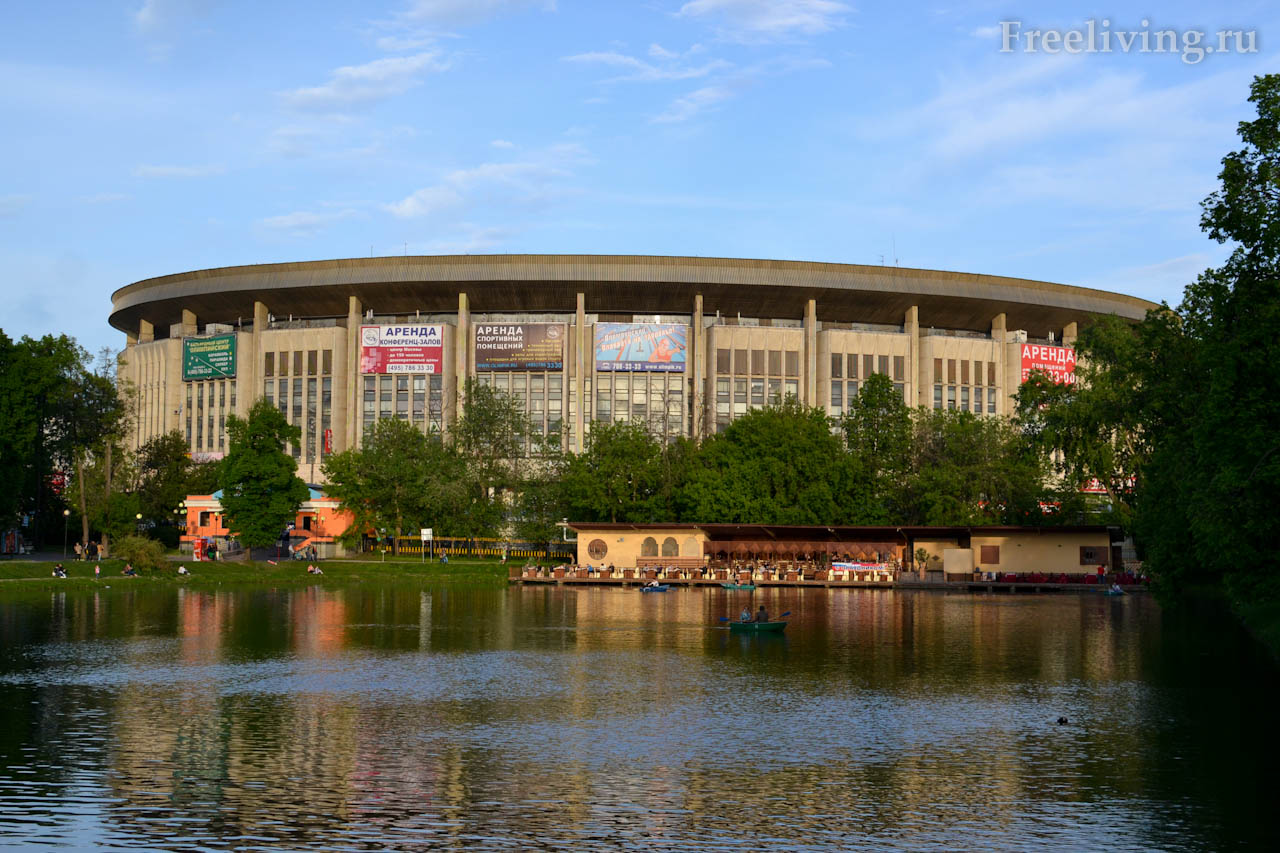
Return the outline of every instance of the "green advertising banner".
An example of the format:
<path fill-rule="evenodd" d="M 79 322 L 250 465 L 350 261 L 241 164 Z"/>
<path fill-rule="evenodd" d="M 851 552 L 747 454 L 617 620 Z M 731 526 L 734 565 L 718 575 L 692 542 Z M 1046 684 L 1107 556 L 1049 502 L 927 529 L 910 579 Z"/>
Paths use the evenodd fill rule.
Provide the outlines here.
<path fill-rule="evenodd" d="M 205 338 L 183 338 L 183 381 L 208 379 L 234 378 L 236 374 L 236 336 L 234 333 Z"/>

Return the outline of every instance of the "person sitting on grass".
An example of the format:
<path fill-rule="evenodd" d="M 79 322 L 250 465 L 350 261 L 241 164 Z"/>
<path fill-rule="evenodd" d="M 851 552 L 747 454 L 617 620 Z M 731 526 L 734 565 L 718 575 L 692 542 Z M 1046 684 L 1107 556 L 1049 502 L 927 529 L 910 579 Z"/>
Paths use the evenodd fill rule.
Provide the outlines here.
<path fill-rule="evenodd" d="M 190 573 L 185 566 L 180 565 L 176 573 L 181 576 L 190 575 Z"/>
<path fill-rule="evenodd" d="M 307 573 L 314 575 L 322 575 L 323 573 L 321 569 L 317 565 L 309 564 L 307 568 Z"/>
<path fill-rule="evenodd" d="M 136 577 L 137 573 L 135 569 L 129 564 L 127 564 L 121 572 L 122 576 L 131 577 Z"/>
<path fill-rule="evenodd" d="M 65 579 L 67 575 L 65 570 L 61 563 L 57 563 L 52 572 L 53 577 Z"/>

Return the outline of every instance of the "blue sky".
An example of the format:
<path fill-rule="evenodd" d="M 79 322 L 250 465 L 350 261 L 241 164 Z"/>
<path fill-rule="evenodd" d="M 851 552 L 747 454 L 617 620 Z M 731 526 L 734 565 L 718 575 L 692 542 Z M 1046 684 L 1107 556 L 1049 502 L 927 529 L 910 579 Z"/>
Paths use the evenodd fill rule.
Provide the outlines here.
<path fill-rule="evenodd" d="M 1253 75 L 1277 70 L 1280 12 L 1273 3 L 1162 3 L 1159 11 L 1121 0 L 1100 7 L 1039 3 L 876 4 L 843 0 L 400 0 L 393 2 L 218 3 L 196 0 L 10 4 L 0 47 L 0 269 L 7 295 L 0 325 L 10 336 L 67 331 L 91 349 L 124 342 L 106 323 L 112 290 L 140 278 L 223 265 L 391 254 L 558 252 L 715 255 L 894 264 L 1044 279 L 1177 302 L 1183 285 L 1226 253 L 1198 230 L 1199 201 L 1214 188 L 1221 157 L 1237 146 L 1236 123 L 1251 115 L 1246 89 Z M 1180 53 L 1001 53 L 1001 20 L 1029 29 L 1083 29 L 1090 17 L 1119 31 L 1255 29 L 1256 53 L 1217 53 L 1190 64 Z"/>

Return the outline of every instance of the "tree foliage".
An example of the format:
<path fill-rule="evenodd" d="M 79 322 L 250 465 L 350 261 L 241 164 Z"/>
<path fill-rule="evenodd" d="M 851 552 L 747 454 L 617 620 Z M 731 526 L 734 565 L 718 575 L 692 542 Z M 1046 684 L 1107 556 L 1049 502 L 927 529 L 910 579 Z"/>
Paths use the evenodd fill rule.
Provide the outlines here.
<path fill-rule="evenodd" d="M 297 462 L 283 450 L 287 442 L 298 442 L 301 432 L 299 427 L 288 424 L 283 414 L 265 399 L 259 399 L 250 409 L 245 419 L 230 414 L 227 419 L 229 450 L 221 465 L 222 509 L 228 526 L 247 548 L 268 546 L 279 539 L 287 524 L 294 519 L 298 508 L 309 496 L 307 485 L 296 475 Z"/>

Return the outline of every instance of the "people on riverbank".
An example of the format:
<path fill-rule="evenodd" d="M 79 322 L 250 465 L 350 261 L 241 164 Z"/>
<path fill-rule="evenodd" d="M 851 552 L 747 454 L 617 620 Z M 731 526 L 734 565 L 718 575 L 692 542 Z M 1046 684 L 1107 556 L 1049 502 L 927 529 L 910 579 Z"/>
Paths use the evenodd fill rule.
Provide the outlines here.
<path fill-rule="evenodd" d="M 66 571 L 62 564 L 58 562 L 55 566 L 52 572 L 52 576 L 56 578 L 66 579 L 67 575 Z"/>

